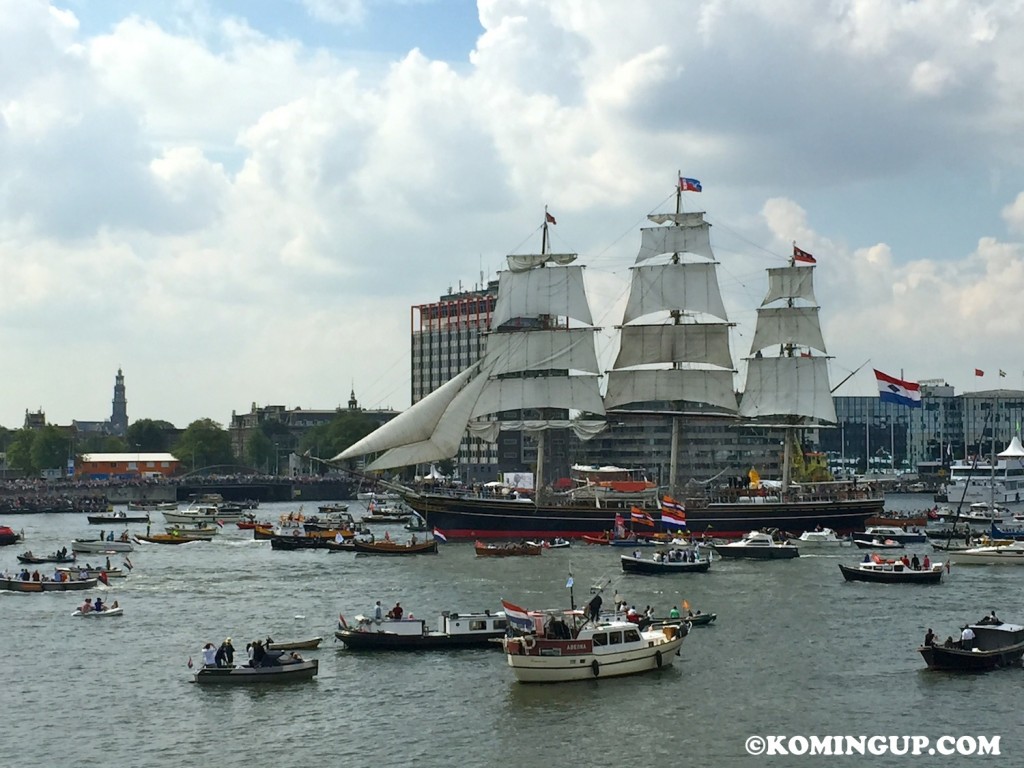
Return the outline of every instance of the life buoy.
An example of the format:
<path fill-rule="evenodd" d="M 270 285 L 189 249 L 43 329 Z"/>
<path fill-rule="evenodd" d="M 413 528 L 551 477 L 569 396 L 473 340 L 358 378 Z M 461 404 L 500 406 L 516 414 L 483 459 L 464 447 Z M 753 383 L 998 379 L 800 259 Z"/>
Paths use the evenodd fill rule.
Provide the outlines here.
<path fill-rule="evenodd" d="M 663 664 L 663 660 L 662 651 L 658 650 L 655 655 L 655 659 L 657 668 L 662 668 Z"/>
<path fill-rule="evenodd" d="M 532 650 L 536 645 L 536 639 L 531 636 L 525 636 L 521 639 L 522 647 L 527 651 Z"/>
<path fill-rule="evenodd" d="M 598 661 L 594 659 L 591 664 L 592 673 L 595 678 L 599 676 L 600 672 L 600 665 Z"/>

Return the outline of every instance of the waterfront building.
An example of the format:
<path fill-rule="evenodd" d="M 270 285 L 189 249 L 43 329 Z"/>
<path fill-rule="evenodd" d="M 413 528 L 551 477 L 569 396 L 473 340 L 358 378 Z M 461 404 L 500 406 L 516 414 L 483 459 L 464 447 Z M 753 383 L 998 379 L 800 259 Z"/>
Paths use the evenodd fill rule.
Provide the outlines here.
<path fill-rule="evenodd" d="M 131 453 L 90 453 L 82 454 L 75 463 L 75 476 L 82 479 L 99 480 L 121 480 L 166 478 L 176 473 L 180 465 L 180 461 L 170 453 L 150 453 L 135 452 Z"/>
<path fill-rule="evenodd" d="M 258 430 L 267 430 L 274 445 L 277 456 L 272 469 L 276 472 L 282 470 L 282 463 L 288 470 L 288 474 L 296 474 L 302 469 L 295 451 L 305 433 L 313 428 L 329 424 L 343 411 L 341 407 L 330 409 L 305 409 L 297 407 L 290 409 L 282 405 L 258 406 L 254 401 L 249 412 L 240 414 L 233 411 L 228 429 L 234 454 L 239 457 L 244 457 L 249 438 Z M 398 414 L 393 409 L 367 410 L 360 408 L 353 389 L 347 405 L 349 412 L 357 411 L 375 421 L 378 427 Z"/>

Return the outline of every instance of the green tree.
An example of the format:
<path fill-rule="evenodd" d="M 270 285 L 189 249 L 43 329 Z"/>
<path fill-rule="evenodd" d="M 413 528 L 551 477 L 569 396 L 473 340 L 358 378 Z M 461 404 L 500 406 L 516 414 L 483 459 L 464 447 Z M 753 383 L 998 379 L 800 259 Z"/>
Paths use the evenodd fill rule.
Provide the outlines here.
<path fill-rule="evenodd" d="M 232 451 L 230 435 L 220 424 L 207 417 L 191 423 L 183 432 L 171 451 L 181 463 L 194 471 L 198 468 L 217 465 L 231 464 L 236 461 Z"/>
<path fill-rule="evenodd" d="M 13 433 L 13 438 L 7 446 L 7 461 L 9 466 L 31 476 L 37 474 L 38 468 L 33 464 L 32 451 L 36 433 L 32 430 L 22 429 Z"/>
<path fill-rule="evenodd" d="M 250 437 L 246 446 L 246 461 L 253 467 L 262 469 L 267 473 L 275 461 L 275 446 L 271 439 L 261 430 L 257 430 Z"/>
<path fill-rule="evenodd" d="M 379 422 L 361 412 L 342 411 L 338 413 L 331 422 L 314 428 L 304 434 L 297 449 L 300 454 L 309 450 L 312 456 L 329 459 L 358 441 L 377 428 Z"/>
<path fill-rule="evenodd" d="M 174 425 L 162 420 L 140 419 L 131 424 L 127 430 L 126 442 L 134 450 L 141 452 L 166 452 L 172 441 L 175 431 Z"/>
<path fill-rule="evenodd" d="M 32 464 L 36 471 L 51 469 L 65 469 L 71 448 L 71 444 L 69 436 L 54 426 L 48 425 L 36 432 L 30 451 Z"/>

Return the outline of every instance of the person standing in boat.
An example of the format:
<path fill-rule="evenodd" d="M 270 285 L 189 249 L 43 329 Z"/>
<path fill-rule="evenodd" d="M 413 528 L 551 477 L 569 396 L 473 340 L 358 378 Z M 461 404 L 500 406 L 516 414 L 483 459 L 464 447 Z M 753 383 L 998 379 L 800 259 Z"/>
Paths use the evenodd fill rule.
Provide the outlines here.
<path fill-rule="evenodd" d="M 920 570 L 921 564 L 917 554 L 915 552 L 911 559 L 910 563 L 910 567 L 914 570 Z"/>
<path fill-rule="evenodd" d="M 383 620 L 384 614 L 380 600 L 377 600 L 373 609 L 373 622 L 379 623 Z"/>
<path fill-rule="evenodd" d="M 599 618 L 602 601 L 600 593 L 596 593 L 591 599 L 588 604 L 588 619 L 596 624 Z"/>
<path fill-rule="evenodd" d="M 392 610 L 392 615 L 395 620 L 400 620 L 403 618 L 404 610 L 401 606 L 399 602 L 397 602 Z"/>
<path fill-rule="evenodd" d="M 972 650 L 973 648 L 975 638 L 975 634 L 969 625 L 965 625 L 962 631 L 960 644 L 962 650 Z"/>
<path fill-rule="evenodd" d="M 217 662 L 217 651 L 211 642 L 207 642 L 203 647 L 202 652 L 203 662 L 204 666 L 220 666 Z"/>

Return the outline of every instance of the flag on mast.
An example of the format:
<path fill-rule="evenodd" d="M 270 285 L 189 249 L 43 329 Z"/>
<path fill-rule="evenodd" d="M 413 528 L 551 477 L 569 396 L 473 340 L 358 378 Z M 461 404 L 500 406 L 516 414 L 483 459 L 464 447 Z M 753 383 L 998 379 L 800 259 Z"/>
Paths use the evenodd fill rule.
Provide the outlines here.
<path fill-rule="evenodd" d="M 882 401 L 912 407 L 921 407 L 921 395 L 919 383 L 907 381 L 894 377 L 875 369 L 874 370 L 879 391 L 879 396 Z"/>

